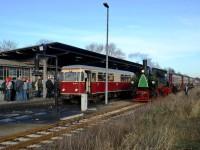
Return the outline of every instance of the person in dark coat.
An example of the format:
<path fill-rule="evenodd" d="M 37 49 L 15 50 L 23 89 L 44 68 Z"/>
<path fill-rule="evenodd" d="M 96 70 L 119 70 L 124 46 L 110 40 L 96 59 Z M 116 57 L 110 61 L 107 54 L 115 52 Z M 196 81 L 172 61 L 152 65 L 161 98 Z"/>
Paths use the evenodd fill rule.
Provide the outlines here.
<path fill-rule="evenodd" d="M 14 101 L 16 98 L 16 87 L 15 86 L 16 78 L 13 78 L 11 82 L 12 82 L 13 87 L 11 91 L 11 101 Z"/>
<path fill-rule="evenodd" d="M 188 97 L 188 93 L 189 89 L 188 84 L 185 84 L 185 88 L 184 89 L 186 97 L 187 95 Z"/>
<path fill-rule="evenodd" d="M 15 83 L 16 95 L 16 100 L 18 101 L 22 101 L 23 99 L 23 86 L 24 84 L 21 78 L 22 77 L 18 77 L 18 78 Z"/>
<path fill-rule="evenodd" d="M 54 95 L 52 94 L 54 89 L 54 85 L 50 78 L 48 78 L 48 80 L 46 82 L 47 93 L 46 98 L 50 98 Z"/>
<path fill-rule="evenodd" d="M 43 82 L 41 77 L 39 76 L 35 84 L 35 88 L 37 92 L 37 96 L 36 94 L 37 97 L 41 97 L 41 95 L 43 88 Z"/>
<path fill-rule="evenodd" d="M 3 94 L 4 97 L 3 98 L 4 101 L 6 99 L 5 95 L 6 91 L 6 82 L 5 79 L 1 85 L 1 90 Z"/>

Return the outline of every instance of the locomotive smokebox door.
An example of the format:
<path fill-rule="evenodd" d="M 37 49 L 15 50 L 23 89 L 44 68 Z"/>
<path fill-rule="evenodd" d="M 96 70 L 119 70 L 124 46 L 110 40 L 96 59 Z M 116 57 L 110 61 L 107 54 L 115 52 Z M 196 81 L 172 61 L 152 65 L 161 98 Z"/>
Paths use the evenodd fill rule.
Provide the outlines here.
<path fill-rule="evenodd" d="M 91 71 L 85 70 L 85 79 L 86 91 L 87 93 L 91 93 Z"/>

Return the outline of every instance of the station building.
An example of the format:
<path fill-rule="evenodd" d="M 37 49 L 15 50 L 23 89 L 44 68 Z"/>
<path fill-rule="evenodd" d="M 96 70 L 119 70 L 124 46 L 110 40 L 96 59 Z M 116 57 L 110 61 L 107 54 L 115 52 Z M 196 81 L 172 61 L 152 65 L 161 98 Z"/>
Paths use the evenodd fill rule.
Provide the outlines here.
<path fill-rule="evenodd" d="M 0 83 L 1 83 L 8 77 L 15 78 L 19 77 L 19 76 L 23 78 L 32 79 L 33 65 L 29 65 L 25 63 L 11 60 L 4 59 L 0 59 Z"/>

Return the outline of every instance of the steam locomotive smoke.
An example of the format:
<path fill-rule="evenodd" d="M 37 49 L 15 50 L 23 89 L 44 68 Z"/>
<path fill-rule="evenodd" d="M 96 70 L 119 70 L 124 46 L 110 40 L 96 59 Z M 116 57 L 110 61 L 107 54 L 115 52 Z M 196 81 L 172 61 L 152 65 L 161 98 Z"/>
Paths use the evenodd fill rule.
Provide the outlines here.
<path fill-rule="evenodd" d="M 161 68 L 159 64 L 157 62 L 153 62 L 152 59 L 153 58 L 150 58 L 148 54 L 141 53 L 139 52 L 135 52 L 137 53 L 132 53 L 128 55 L 128 58 L 134 60 L 135 60 L 139 61 L 137 60 L 141 61 L 145 59 L 147 59 L 147 63 L 149 67 L 154 68 L 152 67 L 157 68 Z"/>

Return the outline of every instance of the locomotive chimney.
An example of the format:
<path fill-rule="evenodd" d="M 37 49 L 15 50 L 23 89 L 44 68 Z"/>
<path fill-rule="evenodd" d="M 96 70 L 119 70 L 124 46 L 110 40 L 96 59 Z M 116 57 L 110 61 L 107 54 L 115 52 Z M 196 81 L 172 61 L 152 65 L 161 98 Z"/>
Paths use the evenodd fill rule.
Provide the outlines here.
<path fill-rule="evenodd" d="M 143 61 L 143 65 L 144 73 L 147 74 L 147 59 L 144 59 Z"/>

